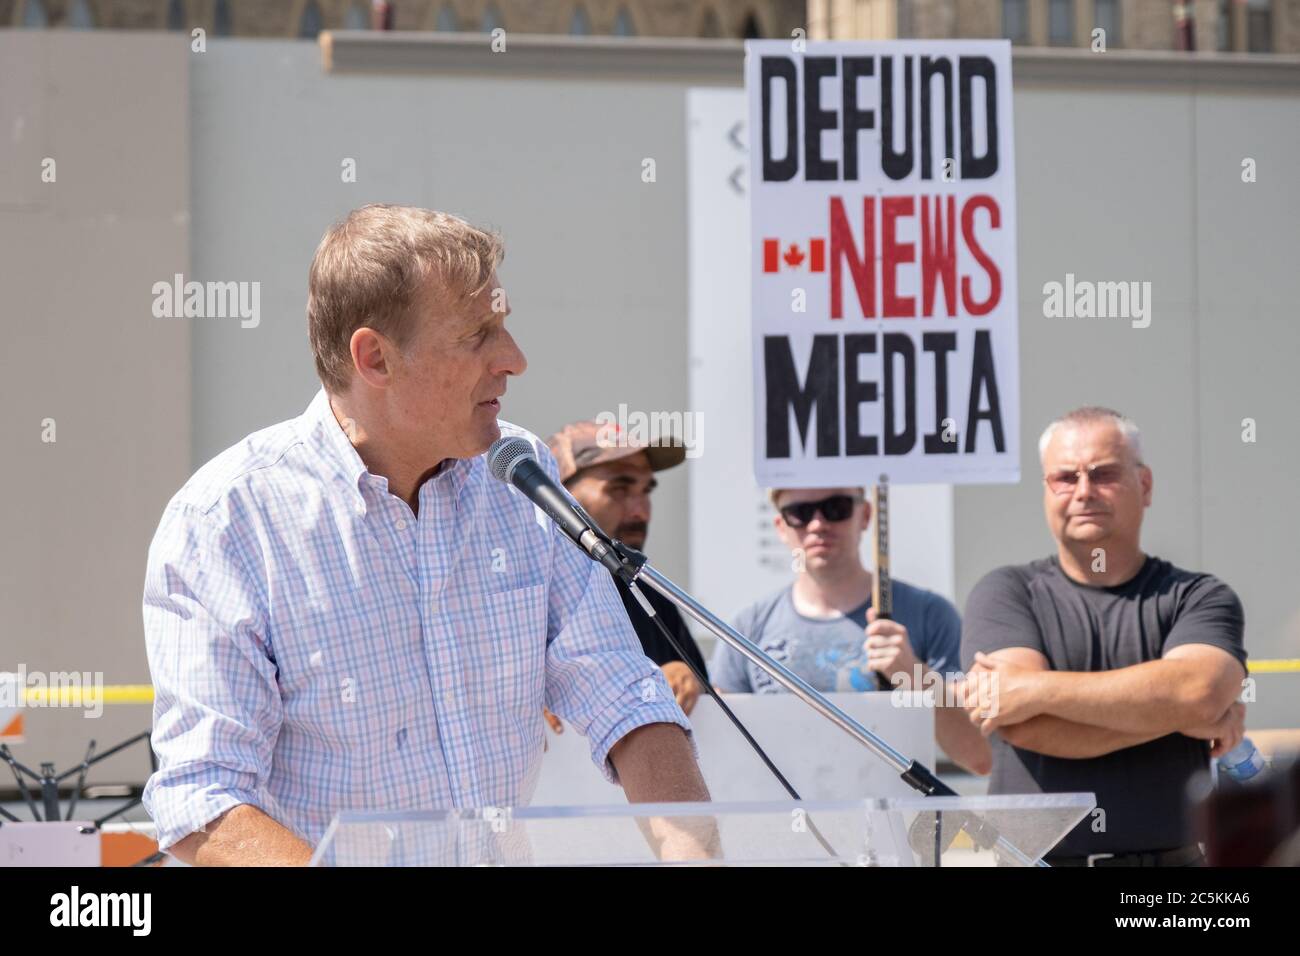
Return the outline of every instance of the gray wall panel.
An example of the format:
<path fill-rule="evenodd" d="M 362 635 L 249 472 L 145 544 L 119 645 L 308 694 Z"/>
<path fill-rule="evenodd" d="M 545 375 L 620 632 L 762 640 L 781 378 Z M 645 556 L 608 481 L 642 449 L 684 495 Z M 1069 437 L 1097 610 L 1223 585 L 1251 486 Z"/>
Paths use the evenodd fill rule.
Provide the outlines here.
<path fill-rule="evenodd" d="M 151 34 L 105 38 L 80 32 L 0 31 L 0 126 L 7 144 L 0 152 L 0 181 L 16 185 L 0 195 L 0 260 L 3 266 L 5 348 L 0 349 L 4 404 L 0 433 L 5 465 L 0 471 L 5 543 L 0 549 L 0 670 L 101 673 L 108 684 L 149 682 L 140 616 L 147 548 L 165 503 L 190 473 L 189 327 L 182 321 L 152 316 L 152 285 L 188 270 L 187 220 L 189 163 L 187 47 L 174 36 Z M 80 761 L 92 736 L 102 751 L 152 724 L 148 706 L 113 706 L 91 721 L 78 709 L 31 708 L 26 717 L 26 743 L 15 746 L 16 758 L 32 767 L 51 760 L 62 770 Z M 149 766 L 146 748 L 138 746 L 98 767 L 92 780 L 143 779 Z M 42 183 L 40 159 L 55 159 L 56 182 Z M 42 442 L 42 420 L 54 418 L 56 442 Z"/>

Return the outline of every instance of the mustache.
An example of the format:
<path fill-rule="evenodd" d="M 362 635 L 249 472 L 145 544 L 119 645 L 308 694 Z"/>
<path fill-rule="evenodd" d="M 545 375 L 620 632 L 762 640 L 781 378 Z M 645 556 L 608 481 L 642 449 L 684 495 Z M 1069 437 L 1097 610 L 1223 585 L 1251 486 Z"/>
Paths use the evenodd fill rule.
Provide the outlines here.
<path fill-rule="evenodd" d="M 644 535 L 648 534 L 648 524 L 645 522 L 634 522 L 619 525 L 615 531 L 615 537 L 620 538 L 624 538 L 633 533 Z"/>

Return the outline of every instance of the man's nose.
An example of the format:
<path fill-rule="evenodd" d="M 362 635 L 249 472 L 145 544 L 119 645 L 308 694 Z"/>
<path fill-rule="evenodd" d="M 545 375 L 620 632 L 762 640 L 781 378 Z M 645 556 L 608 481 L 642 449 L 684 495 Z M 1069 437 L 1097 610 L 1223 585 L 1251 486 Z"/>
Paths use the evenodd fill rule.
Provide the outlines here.
<path fill-rule="evenodd" d="M 624 521 L 639 521 L 648 524 L 651 514 L 650 498 L 648 494 L 631 495 L 627 500 Z"/>
<path fill-rule="evenodd" d="M 1082 471 L 1076 476 L 1076 480 L 1074 498 L 1078 500 L 1085 500 L 1090 497 L 1093 491 L 1090 478 L 1086 471 Z"/>
<path fill-rule="evenodd" d="M 495 373 L 519 376 L 525 372 L 528 364 L 526 358 L 510 333 L 506 330 L 505 335 L 506 346 L 503 350 L 493 370 Z"/>

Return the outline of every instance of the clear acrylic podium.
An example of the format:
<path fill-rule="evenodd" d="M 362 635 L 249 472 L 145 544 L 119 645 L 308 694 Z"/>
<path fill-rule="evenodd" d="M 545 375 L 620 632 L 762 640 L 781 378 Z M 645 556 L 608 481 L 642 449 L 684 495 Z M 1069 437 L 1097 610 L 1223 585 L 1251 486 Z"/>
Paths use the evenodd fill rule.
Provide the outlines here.
<path fill-rule="evenodd" d="M 966 797 L 916 797 L 835 802 L 689 803 L 403 811 L 344 811 L 334 818 L 310 862 L 314 866 L 760 866 L 968 866 L 1031 865 L 1045 854 L 1095 807 L 1092 793 Z"/>

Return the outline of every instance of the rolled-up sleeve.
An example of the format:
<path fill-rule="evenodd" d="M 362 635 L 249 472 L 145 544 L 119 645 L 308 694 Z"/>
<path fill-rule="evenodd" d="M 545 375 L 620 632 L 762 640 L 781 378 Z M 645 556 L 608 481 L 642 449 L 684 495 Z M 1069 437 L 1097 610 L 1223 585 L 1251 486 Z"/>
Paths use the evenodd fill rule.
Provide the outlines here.
<path fill-rule="evenodd" d="M 272 751 L 283 718 L 275 665 L 264 639 L 267 632 L 263 601 L 230 530 L 218 519 L 191 506 L 173 503 L 165 512 L 149 552 L 143 602 L 143 617 L 148 658 L 155 695 L 152 743 L 159 765 L 144 787 L 143 802 L 157 826 L 158 845 L 163 851 L 239 804 L 255 805 L 273 817 L 281 816 L 267 787 Z"/>
<path fill-rule="evenodd" d="M 546 676 L 546 705 L 589 739 L 592 760 L 610 783 L 619 783 L 608 753 L 619 740 L 638 727 L 655 723 L 675 723 L 685 731 L 698 760 L 690 723 L 679 707 L 661 669 L 645 656 L 614 583 L 607 570 L 590 559 L 552 525 L 552 571 L 548 596 Z M 556 479 L 555 461 L 543 444 L 537 452 L 550 476 Z"/>

